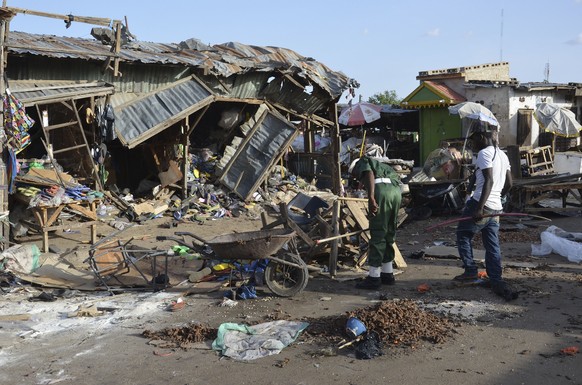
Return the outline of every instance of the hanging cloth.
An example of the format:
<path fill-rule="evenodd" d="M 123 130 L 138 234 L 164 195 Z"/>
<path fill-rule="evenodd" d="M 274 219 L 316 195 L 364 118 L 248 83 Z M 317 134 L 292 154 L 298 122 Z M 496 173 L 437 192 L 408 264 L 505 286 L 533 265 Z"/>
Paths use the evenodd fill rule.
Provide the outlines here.
<path fill-rule="evenodd" d="M 7 170 L 8 182 L 8 193 L 11 194 L 14 192 L 15 183 L 15 179 L 18 174 L 18 164 L 15 150 L 11 148 L 8 148 L 8 162 L 6 166 Z"/>
<path fill-rule="evenodd" d="M 5 131 L 10 145 L 14 150 L 16 154 L 20 152 L 30 144 L 30 136 L 28 132 L 35 122 L 26 112 L 25 108 L 21 102 L 6 88 L 3 98 Z"/>
<path fill-rule="evenodd" d="M 99 108 L 99 111 L 97 115 L 97 119 L 98 125 L 100 132 L 101 141 L 107 143 L 117 139 L 114 126 L 115 120 L 115 113 L 113 108 L 110 104 L 106 104 L 103 108 Z"/>

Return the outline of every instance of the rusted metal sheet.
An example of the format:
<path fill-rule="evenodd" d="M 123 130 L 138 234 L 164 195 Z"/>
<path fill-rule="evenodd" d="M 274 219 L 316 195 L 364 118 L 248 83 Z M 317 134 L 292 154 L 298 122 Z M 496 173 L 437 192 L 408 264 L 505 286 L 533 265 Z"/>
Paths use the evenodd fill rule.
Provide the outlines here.
<path fill-rule="evenodd" d="M 290 49 L 275 47 L 263 47 L 247 45 L 239 43 L 228 43 L 212 46 L 212 50 L 199 51 L 194 49 L 187 49 L 185 45 L 142 42 L 131 42 L 122 46 L 118 56 L 122 62 L 128 62 L 152 64 L 169 64 L 189 66 L 206 69 L 212 74 L 227 78 L 235 74 L 243 74 L 249 71 L 279 72 L 303 79 L 306 84 L 316 84 L 333 98 L 337 98 L 354 81 L 340 72 L 333 71 L 323 64 L 311 58 L 302 56 Z M 37 55 L 54 58 L 68 58 L 103 61 L 113 56 L 110 46 L 104 45 L 97 40 L 32 34 L 14 31 L 9 34 L 7 45 L 10 54 L 17 55 L 22 54 Z"/>
<path fill-rule="evenodd" d="M 129 148 L 132 148 L 209 104 L 214 100 L 213 94 L 195 76 L 177 82 L 173 85 L 159 90 L 121 106 L 116 110 L 115 129 L 120 141 Z"/>
<path fill-rule="evenodd" d="M 82 84 L 67 82 L 46 82 L 38 83 L 27 81 L 10 82 L 10 88 L 13 94 L 27 107 L 32 106 L 40 102 L 56 102 L 64 100 L 74 100 L 83 98 L 103 96 L 113 94 L 114 90 L 113 85 L 103 82 L 90 82 Z"/>
<path fill-rule="evenodd" d="M 248 200 L 264 180 L 274 164 L 278 161 L 295 137 L 298 132 L 292 124 L 277 112 L 265 110 L 259 118 L 235 154 L 230 160 L 218 181 L 245 200 Z"/>

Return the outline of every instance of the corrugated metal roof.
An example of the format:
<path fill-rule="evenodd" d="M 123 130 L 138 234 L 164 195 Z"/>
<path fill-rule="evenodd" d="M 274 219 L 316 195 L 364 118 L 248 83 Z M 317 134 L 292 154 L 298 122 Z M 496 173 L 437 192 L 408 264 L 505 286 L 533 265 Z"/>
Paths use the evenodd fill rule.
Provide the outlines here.
<path fill-rule="evenodd" d="M 208 69 L 213 74 L 225 77 L 249 71 L 278 71 L 301 77 L 325 90 L 333 98 L 339 97 L 346 88 L 354 81 L 341 72 L 334 71 L 313 59 L 302 56 L 290 49 L 275 47 L 263 47 L 247 45 L 233 42 L 212 46 L 212 51 L 201 51 L 180 48 L 179 44 L 167 44 L 147 42 L 130 42 L 122 47 L 118 57 L 123 61 L 156 64 L 170 64 L 190 66 Z M 11 31 L 9 35 L 7 45 L 10 53 L 37 55 L 55 58 L 71 58 L 89 60 L 104 60 L 111 56 L 111 48 L 96 40 L 46 35 L 40 35 Z"/>
<path fill-rule="evenodd" d="M 121 142 L 129 148 L 132 148 L 155 135 L 171 125 L 206 106 L 214 100 L 213 94 L 200 82 L 196 78 L 192 77 L 177 82 L 172 86 L 162 89 L 118 107 L 115 112 L 115 130 Z"/>
<path fill-rule="evenodd" d="M 31 106 L 37 103 L 58 101 L 85 98 L 93 96 L 103 96 L 113 94 L 114 90 L 114 86 L 104 82 L 99 82 L 75 83 L 60 81 L 43 82 L 23 81 L 10 81 L 10 89 L 13 95 L 26 106 Z"/>
<path fill-rule="evenodd" d="M 251 129 L 249 136 L 237 150 L 235 154 L 229 161 L 219 181 L 244 200 L 248 200 L 251 195 L 264 180 L 268 172 L 290 144 L 297 133 L 296 129 L 287 119 L 276 112 L 266 110 Z"/>

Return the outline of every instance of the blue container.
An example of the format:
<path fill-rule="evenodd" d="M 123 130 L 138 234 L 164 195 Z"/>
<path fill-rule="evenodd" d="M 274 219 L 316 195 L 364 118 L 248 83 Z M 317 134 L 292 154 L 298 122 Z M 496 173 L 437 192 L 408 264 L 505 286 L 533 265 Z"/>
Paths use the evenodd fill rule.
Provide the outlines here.
<path fill-rule="evenodd" d="M 351 338 L 355 338 L 362 334 L 366 332 L 366 327 L 363 322 L 359 320 L 360 319 L 353 317 L 351 317 L 347 320 L 346 325 L 346 332 Z"/>

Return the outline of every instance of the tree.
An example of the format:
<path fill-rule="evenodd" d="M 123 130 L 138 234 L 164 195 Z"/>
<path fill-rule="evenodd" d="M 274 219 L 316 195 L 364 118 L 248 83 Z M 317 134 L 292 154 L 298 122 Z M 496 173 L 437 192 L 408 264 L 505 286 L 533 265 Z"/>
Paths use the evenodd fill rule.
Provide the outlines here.
<path fill-rule="evenodd" d="M 396 105 L 400 104 L 401 100 L 397 95 L 396 90 L 388 90 L 381 93 L 377 93 L 370 97 L 369 96 L 368 102 L 371 103 L 381 105 Z"/>

